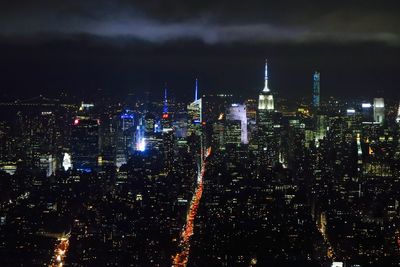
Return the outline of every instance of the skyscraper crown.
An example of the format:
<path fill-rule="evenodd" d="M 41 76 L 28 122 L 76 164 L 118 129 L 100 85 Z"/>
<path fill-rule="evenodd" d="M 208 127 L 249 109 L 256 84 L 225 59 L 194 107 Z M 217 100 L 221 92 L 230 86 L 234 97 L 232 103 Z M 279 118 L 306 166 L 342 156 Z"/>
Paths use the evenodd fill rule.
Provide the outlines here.
<path fill-rule="evenodd" d="M 265 65 L 265 84 L 264 88 L 262 92 L 270 92 L 270 90 L 268 86 L 268 67 L 267 60 L 266 58 Z"/>

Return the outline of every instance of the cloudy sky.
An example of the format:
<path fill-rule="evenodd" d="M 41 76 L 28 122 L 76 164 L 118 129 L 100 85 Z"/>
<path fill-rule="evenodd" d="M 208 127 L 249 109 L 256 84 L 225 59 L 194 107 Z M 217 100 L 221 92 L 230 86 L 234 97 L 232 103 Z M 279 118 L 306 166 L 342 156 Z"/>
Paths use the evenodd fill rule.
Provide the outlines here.
<path fill-rule="evenodd" d="M 250 95 L 255 94 L 262 85 L 263 62 L 265 57 L 269 57 L 271 64 L 271 85 L 284 96 L 302 96 L 308 94 L 312 70 L 320 69 L 326 96 L 333 94 L 369 96 L 380 90 L 395 95 L 399 88 L 400 20 L 400 8 L 396 1 L 285 1 L 238 1 L 234 0 L 204 1 L 173 0 L 169 1 L 108 1 L 104 0 L 90 1 L 34 1 L 20 0 L 2 4 L 0 11 L 0 72 L 0 87 L 4 91 L 22 94 L 46 93 L 62 88 L 71 92 L 92 91 L 97 88 L 121 90 L 121 94 L 130 90 L 149 90 L 156 93 L 166 80 L 176 95 L 189 94 L 194 77 L 199 77 L 204 91 L 232 91 Z"/>

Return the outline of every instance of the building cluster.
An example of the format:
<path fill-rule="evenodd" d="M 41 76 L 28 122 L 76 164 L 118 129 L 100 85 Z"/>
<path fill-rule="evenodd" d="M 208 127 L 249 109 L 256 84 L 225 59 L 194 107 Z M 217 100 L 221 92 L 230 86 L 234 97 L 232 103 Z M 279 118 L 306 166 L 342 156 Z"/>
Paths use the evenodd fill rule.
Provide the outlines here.
<path fill-rule="evenodd" d="M 380 96 L 372 99 L 345 101 L 332 98 L 321 98 L 321 75 L 316 71 L 312 77 L 310 103 L 296 103 L 292 109 L 269 84 L 268 66 L 266 62 L 264 87 L 256 98 L 238 99 L 228 94 L 200 95 L 197 78 L 194 87 L 194 99 L 188 103 L 179 102 L 169 97 L 166 85 L 162 101 L 137 100 L 131 103 L 102 102 L 67 104 L 59 100 L 40 98 L 0 104 L 2 119 L 0 123 L 0 256 L 9 255 L 4 266 L 17 266 L 28 262 L 39 265 L 60 261 L 72 266 L 171 266 L 171 256 L 176 254 L 189 203 L 194 192 L 204 148 L 211 147 L 212 151 L 204 177 L 204 190 L 195 222 L 188 266 L 282 266 L 289 263 L 308 264 L 315 266 L 382 266 L 399 263 L 400 257 L 400 209 L 398 193 L 400 189 L 400 111 L 398 104 Z M 53 256 L 57 240 L 68 243 L 65 259 Z"/>

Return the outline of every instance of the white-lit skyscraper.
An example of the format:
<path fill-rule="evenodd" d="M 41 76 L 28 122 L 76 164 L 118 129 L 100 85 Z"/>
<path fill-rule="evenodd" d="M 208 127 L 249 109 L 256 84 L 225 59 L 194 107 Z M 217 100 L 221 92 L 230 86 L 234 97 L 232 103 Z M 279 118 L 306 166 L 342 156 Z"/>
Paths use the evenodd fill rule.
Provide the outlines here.
<path fill-rule="evenodd" d="M 265 68 L 265 84 L 263 89 L 259 96 L 258 109 L 257 116 L 258 140 L 259 162 L 259 166 L 272 166 L 278 162 L 278 142 L 277 137 L 275 133 L 274 126 L 274 102 L 273 95 L 268 85 L 268 67 L 266 61 Z"/>
<path fill-rule="evenodd" d="M 264 110 L 273 111 L 274 109 L 274 101 L 273 96 L 270 89 L 269 90 L 268 81 L 268 69 L 267 60 L 265 63 L 265 79 L 264 84 L 265 82 L 264 88 L 260 94 L 259 97 L 258 109 L 260 110 Z"/>
<path fill-rule="evenodd" d="M 374 122 L 379 123 L 383 123 L 383 122 L 385 118 L 385 110 L 384 99 L 382 98 L 374 98 L 373 110 Z"/>
<path fill-rule="evenodd" d="M 241 137 L 240 139 L 242 144 L 246 144 L 248 143 L 247 130 L 247 122 L 246 109 L 245 105 L 237 104 L 232 104 L 229 108 L 227 113 L 226 118 L 229 121 L 240 121 L 240 127 Z"/>

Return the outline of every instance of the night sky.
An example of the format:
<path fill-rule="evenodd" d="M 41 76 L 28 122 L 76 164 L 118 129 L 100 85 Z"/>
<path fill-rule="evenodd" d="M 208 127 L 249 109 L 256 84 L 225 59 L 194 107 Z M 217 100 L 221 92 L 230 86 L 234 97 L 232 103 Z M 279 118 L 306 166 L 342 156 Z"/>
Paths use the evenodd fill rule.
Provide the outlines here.
<path fill-rule="evenodd" d="M 216 1 L 209 0 L 199 1 L 176 0 L 170 1 L 148 0 L 144 1 L 26 1 L 3 2 L 0 9 L 0 87 L 2 98 L 28 97 L 40 94 L 55 95 L 62 89 L 73 94 L 79 94 L 90 97 L 98 87 L 115 95 L 123 96 L 128 92 L 142 92 L 147 89 L 155 96 L 161 95 L 163 84 L 167 82 L 172 94 L 179 97 L 192 97 L 194 78 L 200 78 L 200 86 L 203 93 L 224 92 L 246 95 L 256 95 L 263 87 L 263 66 L 265 57 L 269 59 L 270 81 L 271 88 L 282 96 L 296 98 L 310 95 L 312 82 L 311 78 L 314 70 L 321 71 L 321 90 L 323 98 L 331 95 L 339 97 L 368 97 L 382 95 L 400 97 L 400 7 L 397 1 L 239 1 L 232 0 Z"/>

